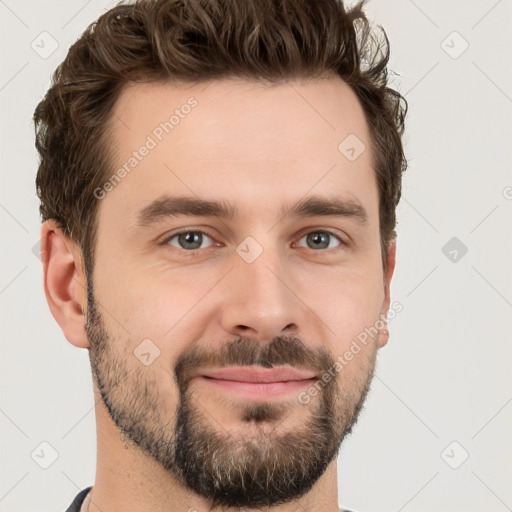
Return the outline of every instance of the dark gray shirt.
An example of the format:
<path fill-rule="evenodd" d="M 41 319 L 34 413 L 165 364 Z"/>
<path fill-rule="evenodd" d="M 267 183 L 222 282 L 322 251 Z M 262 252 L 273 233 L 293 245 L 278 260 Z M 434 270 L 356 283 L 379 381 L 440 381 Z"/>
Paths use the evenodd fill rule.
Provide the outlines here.
<path fill-rule="evenodd" d="M 80 512 L 80 509 L 88 493 L 92 488 L 92 486 L 89 487 L 80 491 L 66 511 L 67 512 Z"/>

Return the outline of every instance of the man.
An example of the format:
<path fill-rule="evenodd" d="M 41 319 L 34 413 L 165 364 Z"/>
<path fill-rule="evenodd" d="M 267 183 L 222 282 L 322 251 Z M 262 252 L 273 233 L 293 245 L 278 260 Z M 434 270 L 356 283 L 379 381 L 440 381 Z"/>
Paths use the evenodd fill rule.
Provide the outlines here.
<path fill-rule="evenodd" d="M 385 322 L 390 306 L 390 284 L 395 264 L 395 213 L 406 163 L 401 142 L 407 105 L 401 96 L 387 86 L 388 45 L 378 46 L 360 4 L 348 11 L 336 0 L 145 0 L 112 8 L 81 36 L 55 74 L 51 88 L 35 111 L 36 144 L 41 156 L 36 186 L 41 200 L 44 286 L 49 308 L 71 345 L 89 350 L 96 402 L 97 470 L 94 485 L 81 491 L 67 511 L 167 511 L 248 510 L 334 512 L 338 510 L 336 458 L 341 442 L 354 426 L 371 383 L 378 349 L 389 341 Z"/>

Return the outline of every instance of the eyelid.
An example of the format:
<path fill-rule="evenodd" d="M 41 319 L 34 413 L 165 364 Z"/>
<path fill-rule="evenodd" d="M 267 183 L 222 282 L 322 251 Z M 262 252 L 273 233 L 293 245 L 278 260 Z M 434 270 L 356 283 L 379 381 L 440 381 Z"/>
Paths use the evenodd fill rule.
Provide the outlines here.
<path fill-rule="evenodd" d="M 346 240 L 335 231 L 330 228 L 307 227 L 302 229 L 299 235 L 297 235 L 296 242 L 293 242 L 294 245 L 305 236 L 311 233 L 327 233 L 337 239 L 341 244 L 337 247 L 329 249 L 324 249 L 316 251 L 312 249 L 313 253 L 326 254 L 330 254 L 348 246 L 349 244 L 348 240 Z M 210 234 L 208 230 L 201 228 L 190 227 L 188 228 L 182 228 L 178 231 L 165 235 L 158 244 L 165 247 L 171 239 L 181 234 L 193 232 L 194 233 L 200 233 L 209 237 L 214 242 L 211 246 L 201 249 L 187 250 L 172 246 L 175 249 L 181 254 L 194 254 L 198 251 L 204 251 L 218 244 L 212 234 Z M 345 236 L 349 239 L 348 235 Z"/>
<path fill-rule="evenodd" d="M 183 228 L 178 231 L 167 234 L 162 237 L 158 243 L 160 245 L 167 245 L 170 240 L 177 236 L 181 234 L 193 232 L 194 233 L 200 233 L 209 237 L 215 242 L 215 237 L 211 234 L 204 228 Z M 177 250 L 181 250 L 187 252 L 193 252 L 192 250 L 186 251 L 184 249 L 180 249 L 176 248 Z M 197 249 L 193 251 L 205 250 L 203 249 Z"/>

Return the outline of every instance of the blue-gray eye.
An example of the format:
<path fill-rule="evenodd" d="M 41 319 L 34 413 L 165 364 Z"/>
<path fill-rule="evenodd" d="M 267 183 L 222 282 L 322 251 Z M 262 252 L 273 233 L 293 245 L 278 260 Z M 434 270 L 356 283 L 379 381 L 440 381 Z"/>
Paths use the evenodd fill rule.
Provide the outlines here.
<path fill-rule="evenodd" d="M 199 230 L 189 230 L 176 233 L 162 242 L 164 244 L 170 245 L 178 249 L 192 251 L 200 249 L 205 237 L 212 240 L 210 236 L 204 232 Z M 311 231 L 299 239 L 302 240 L 306 238 L 307 247 L 314 250 L 322 249 L 331 249 L 345 245 L 343 241 L 336 235 L 328 231 Z M 333 246 L 331 245 L 332 241 L 337 241 L 338 245 Z M 173 239 L 176 239 L 176 243 L 172 243 Z"/>
<path fill-rule="evenodd" d="M 207 234 L 201 231 L 185 231 L 180 233 L 177 233 L 167 239 L 165 243 L 173 246 L 179 249 L 190 250 L 196 250 L 201 248 L 201 245 L 204 240 L 204 237 L 211 239 Z M 177 246 L 170 241 L 176 238 L 179 245 Z"/>
<path fill-rule="evenodd" d="M 343 245 L 343 243 L 340 238 L 333 234 L 327 231 L 312 231 L 300 239 L 306 238 L 309 245 L 306 247 L 314 249 L 331 249 L 335 247 L 330 247 L 330 242 L 334 239 L 340 243 L 336 247 Z"/>

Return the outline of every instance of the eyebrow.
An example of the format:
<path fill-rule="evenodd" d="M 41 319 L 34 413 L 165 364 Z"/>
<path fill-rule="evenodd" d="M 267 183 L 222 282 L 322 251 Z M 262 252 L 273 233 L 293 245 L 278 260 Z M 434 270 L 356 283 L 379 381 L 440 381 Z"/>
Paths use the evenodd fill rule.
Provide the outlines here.
<path fill-rule="evenodd" d="M 136 213 L 136 224 L 140 227 L 147 227 L 167 217 L 188 216 L 217 217 L 223 219 L 233 219 L 239 216 L 237 209 L 231 204 L 225 201 L 208 200 L 184 196 L 170 196 L 166 195 L 151 202 Z M 316 216 L 327 216 L 351 218 L 355 220 L 364 227 L 368 226 L 368 214 L 359 201 L 354 199 L 329 198 L 318 196 L 310 196 L 290 207 L 286 206 L 282 208 L 279 218 L 286 216 L 294 218 L 304 218 Z"/>

